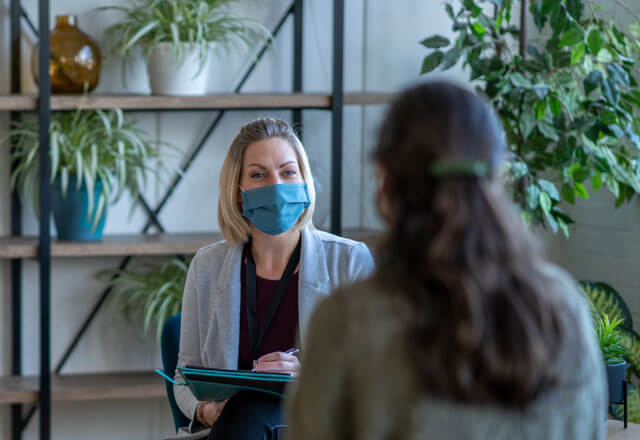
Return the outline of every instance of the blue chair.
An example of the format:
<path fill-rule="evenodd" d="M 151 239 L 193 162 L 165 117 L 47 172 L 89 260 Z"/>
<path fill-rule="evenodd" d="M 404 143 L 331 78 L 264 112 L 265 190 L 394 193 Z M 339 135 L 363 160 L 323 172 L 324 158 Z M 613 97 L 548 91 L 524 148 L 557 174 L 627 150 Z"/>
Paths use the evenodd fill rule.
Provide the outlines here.
<path fill-rule="evenodd" d="M 167 320 L 163 327 L 161 339 L 161 352 L 164 372 L 172 378 L 177 365 L 179 350 L 180 333 L 181 323 L 181 314 L 177 314 Z M 190 421 L 181 411 L 176 402 L 173 390 L 173 385 L 169 382 L 165 380 L 167 395 L 173 416 L 176 430 L 176 433 L 180 427 L 189 426 Z"/>

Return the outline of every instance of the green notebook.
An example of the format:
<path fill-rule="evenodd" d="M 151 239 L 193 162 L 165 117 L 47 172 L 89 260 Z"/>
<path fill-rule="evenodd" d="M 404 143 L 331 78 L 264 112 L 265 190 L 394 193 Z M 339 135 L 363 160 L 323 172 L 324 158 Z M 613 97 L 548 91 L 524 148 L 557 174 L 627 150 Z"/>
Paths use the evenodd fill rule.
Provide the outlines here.
<path fill-rule="evenodd" d="M 290 374 L 270 373 L 260 373 L 244 370 L 232 370 L 211 368 L 195 366 L 188 366 L 184 367 L 178 366 L 177 368 L 185 382 L 180 384 L 159 370 L 157 372 L 174 384 L 188 386 L 198 400 L 208 400 L 221 401 L 229 398 L 239 392 L 244 390 L 261 392 L 277 396 L 283 396 L 286 384 L 296 381 Z"/>

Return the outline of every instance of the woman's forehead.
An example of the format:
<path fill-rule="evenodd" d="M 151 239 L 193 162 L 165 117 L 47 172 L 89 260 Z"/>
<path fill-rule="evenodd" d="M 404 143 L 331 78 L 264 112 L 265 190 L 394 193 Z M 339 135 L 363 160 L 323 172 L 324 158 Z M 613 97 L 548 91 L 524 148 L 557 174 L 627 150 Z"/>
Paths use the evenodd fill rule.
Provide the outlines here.
<path fill-rule="evenodd" d="M 297 156 L 295 150 L 286 140 L 279 138 L 271 138 L 250 144 L 245 150 L 243 158 L 243 166 L 248 166 L 255 163 L 263 165 L 272 165 L 279 166 L 287 162 L 294 161 L 297 165 Z"/>

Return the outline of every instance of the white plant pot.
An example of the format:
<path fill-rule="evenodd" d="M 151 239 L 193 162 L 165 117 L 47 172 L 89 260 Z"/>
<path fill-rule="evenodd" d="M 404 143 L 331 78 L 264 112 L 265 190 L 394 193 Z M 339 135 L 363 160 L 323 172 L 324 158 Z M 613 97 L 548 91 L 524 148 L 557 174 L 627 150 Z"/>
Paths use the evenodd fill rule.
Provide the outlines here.
<path fill-rule="evenodd" d="M 206 93 L 212 57 L 210 51 L 204 65 L 200 71 L 199 49 L 197 45 L 185 46 L 183 61 L 179 66 L 172 43 L 159 43 L 152 51 L 148 60 L 147 66 L 151 89 L 151 93 L 155 95 L 202 95 Z"/>

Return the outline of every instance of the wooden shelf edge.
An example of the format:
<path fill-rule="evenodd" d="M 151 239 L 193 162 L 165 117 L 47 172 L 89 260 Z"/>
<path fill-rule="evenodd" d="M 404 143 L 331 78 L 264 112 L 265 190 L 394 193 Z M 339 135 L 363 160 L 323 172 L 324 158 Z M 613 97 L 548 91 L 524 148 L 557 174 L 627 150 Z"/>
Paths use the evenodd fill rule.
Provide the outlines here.
<path fill-rule="evenodd" d="M 289 93 L 271 94 L 247 93 L 245 94 L 217 94 L 198 96 L 168 96 L 124 94 L 114 95 L 53 95 L 51 99 L 51 110 L 73 110 L 79 107 L 87 109 L 101 109 L 120 108 L 124 110 L 152 110 L 217 109 L 279 109 L 302 108 L 330 109 L 331 104 L 331 95 L 319 93 Z M 36 111 L 38 100 L 37 95 L 0 95 L 0 111 Z M 380 105 L 387 104 L 394 95 L 389 93 L 354 92 L 344 94 L 344 105 Z"/>
<path fill-rule="evenodd" d="M 158 255 L 189 254 L 195 253 L 198 249 L 202 247 L 222 239 L 221 233 L 206 233 L 150 234 L 132 234 L 105 236 L 103 240 L 98 242 L 69 242 L 53 240 L 51 247 L 51 256 L 58 258 L 81 257 L 96 257 Z M 38 238 L 33 236 L 27 237 L 0 237 L 0 259 L 15 259 L 36 258 L 38 254 Z"/>
<path fill-rule="evenodd" d="M 223 239 L 219 232 L 207 232 L 205 233 L 185 233 L 144 235 L 140 234 L 132 234 L 105 236 L 101 242 L 59 242 L 53 239 L 51 247 L 51 257 L 58 258 L 105 257 L 138 256 L 156 256 L 181 254 L 186 255 L 194 254 L 200 248 Z M 38 257 L 38 237 L 30 236 L 28 237 L 0 237 L 0 259 L 28 259 Z M 375 245 L 376 238 L 379 232 L 363 229 L 345 229 L 343 235 L 348 238 L 364 242 L 370 245 Z"/>
<path fill-rule="evenodd" d="M 165 387 L 162 379 L 156 373 L 144 371 L 146 372 L 129 372 L 84 374 L 52 375 L 51 383 L 52 401 L 60 402 L 124 399 L 138 399 L 161 398 L 166 397 Z M 17 403 L 22 404 L 37 403 L 39 396 L 39 376 L 6 376 L 0 378 L 0 404 L 10 404 Z"/>

